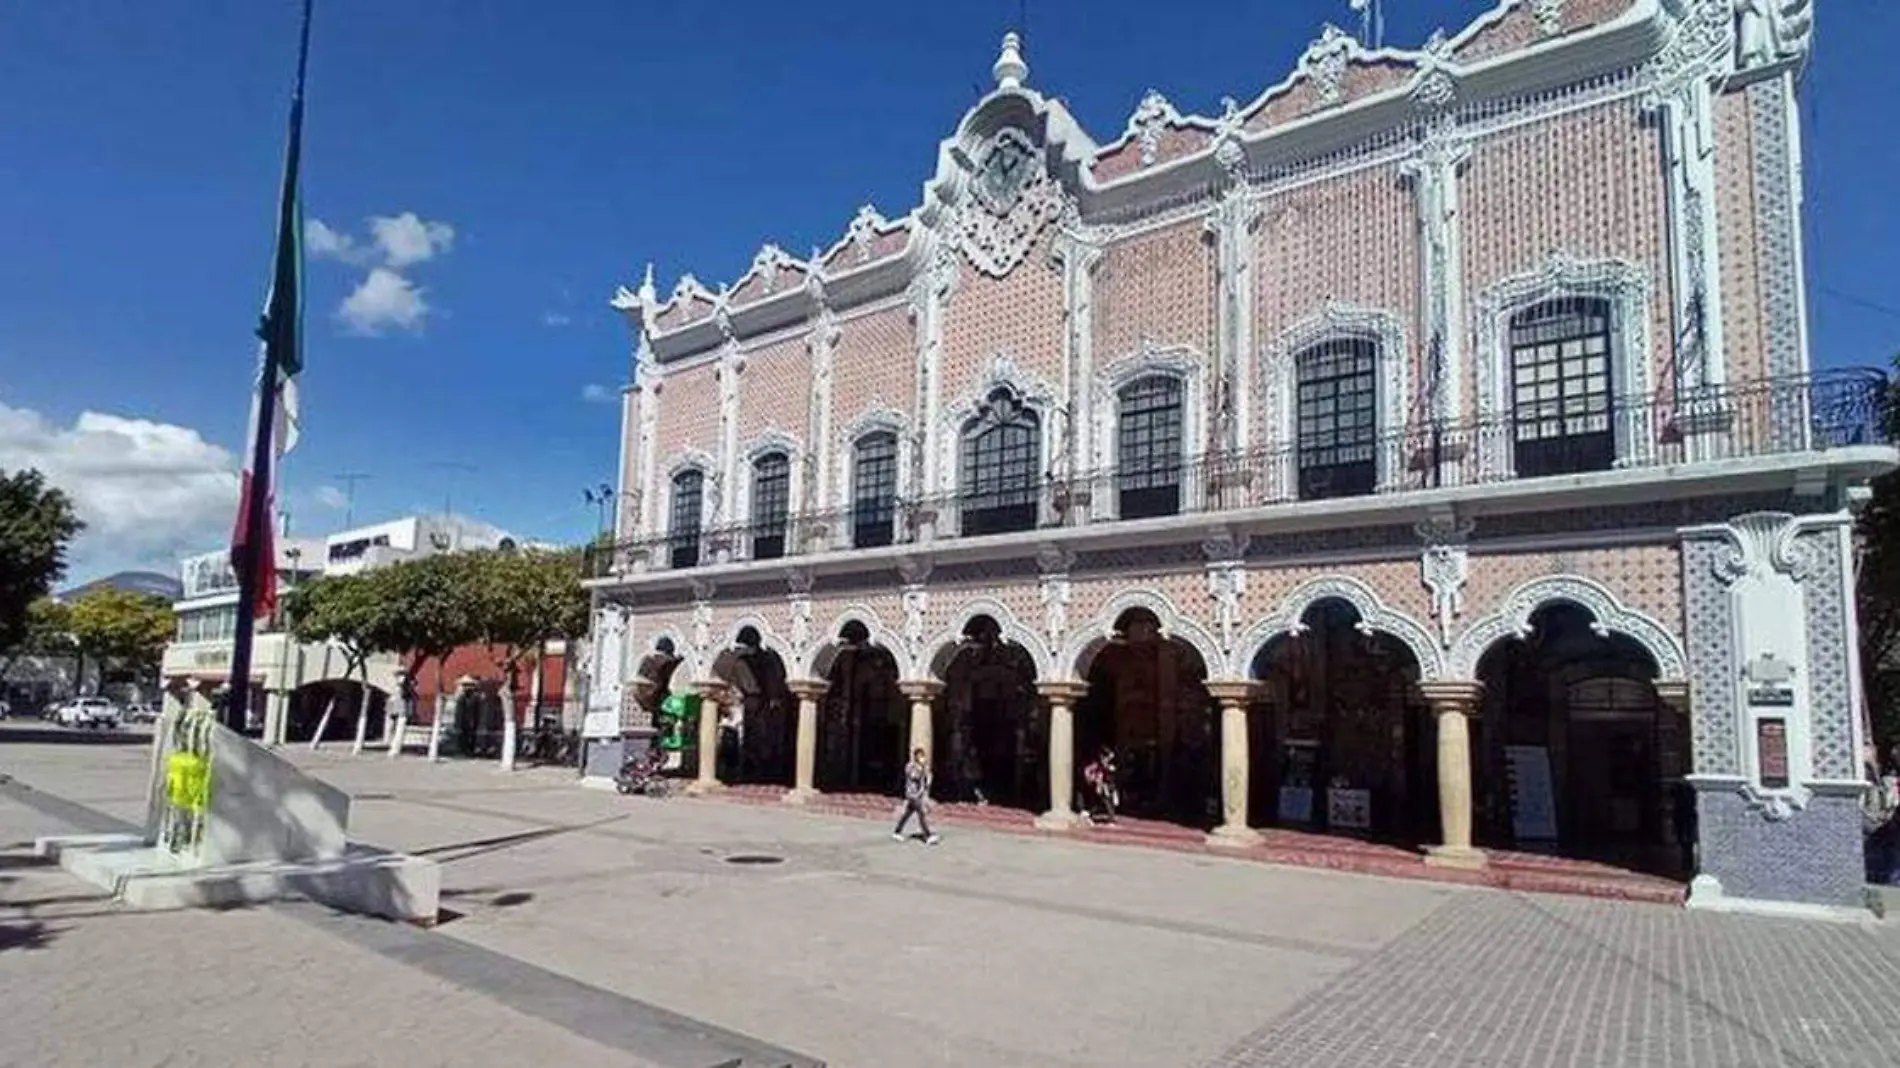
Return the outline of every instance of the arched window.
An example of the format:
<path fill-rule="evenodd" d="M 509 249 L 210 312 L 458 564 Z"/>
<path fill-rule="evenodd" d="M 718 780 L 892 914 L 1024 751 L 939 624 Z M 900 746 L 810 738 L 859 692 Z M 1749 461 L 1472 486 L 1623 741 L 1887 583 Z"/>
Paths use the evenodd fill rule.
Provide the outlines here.
<path fill-rule="evenodd" d="M 1298 488 L 1300 499 L 1319 499 L 1371 494 L 1377 481 L 1377 343 L 1367 338 L 1341 338 L 1323 342 L 1300 353 L 1296 359 Z"/>
<path fill-rule="evenodd" d="M 889 546 L 894 542 L 898 454 L 896 433 L 889 431 L 874 431 L 859 438 L 856 443 L 853 468 L 852 519 L 852 546 L 856 548 Z"/>
<path fill-rule="evenodd" d="M 1176 376 L 1150 375 L 1124 386 L 1119 392 L 1119 419 L 1117 431 L 1117 467 L 1118 515 L 1125 519 L 1177 514 L 1179 510 L 1183 440 L 1182 383 Z"/>
<path fill-rule="evenodd" d="M 676 474 L 672 481 L 671 511 L 669 533 L 669 565 L 673 568 L 689 568 L 699 564 L 704 490 L 704 473 L 696 468 L 689 468 Z"/>
<path fill-rule="evenodd" d="M 1037 482 L 1040 453 L 1038 417 L 1008 389 L 994 390 L 976 416 L 965 428 L 962 442 L 961 533 L 971 536 L 1033 529 L 1036 524 L 1038 496 Z"/>
<path fill-rule="evenodd" d="M 1608 300 L 1591 297 L 1567 297 L 1542 302 L 1511 317 L 1509 331 L 1512 384 L 1512 435 L 1516 473 L 1528 477 L 1610 469 L 1615 460 L 1610 365 L 1611 310 Z"/>
<path fill-rule="evenodd" d="M 784 452 L 769 452 L 755 459 L 752 470 L 752 558 L 757 559 L 773 559 L 785 556 L 789 501 L 789 458 Z"/>

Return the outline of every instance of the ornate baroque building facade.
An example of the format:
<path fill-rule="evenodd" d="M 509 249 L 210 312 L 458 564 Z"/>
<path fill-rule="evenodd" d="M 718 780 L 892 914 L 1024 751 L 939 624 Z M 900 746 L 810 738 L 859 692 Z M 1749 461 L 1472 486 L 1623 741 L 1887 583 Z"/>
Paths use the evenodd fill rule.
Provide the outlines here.
<path fill-rule="evenodd" d="M 791 792 L 890 790 L 909 747 L 930 751 L 941 794 L 1022 806 L 1056 829 L 1076 822 L 1079 766 L 1112 744 L 1132 811 L 1207 827 L 1214 841 L 1245 844 L 1272 825 L 1412 841 L 1436 864 L 1483 866 L 1486 848 L 1545 848 L 1696 877 L 1691 898 L 1857 906 L 1861 874 L 1850 512 L 1865 481 L 1897 460 L 1872 427 L 1873 378 L 1813 369 L 1806 339 L 1796 81 L 1812 33 L 1808 0 L 1504 0 L 1458 34 L 1376 52 L 1329 26 L 1280 83 L 1213 116 L 1186 115 L 1150 91 L 1115 138 L 1099 142 L 1031 83 L 1019 40 L 1006 38 L 990 90 L 942 143 L 918 207 L 897 219 L 864 207 L 835 244 L 803 260 L 767 245 L 745 276 L 715 292 L 686 276 L 664 297 L 649 277 L 615 298 L 638 339 L 625 405 L 616 546 L 595 555 L 594 701 L 638 733 L 662 693 L 694 688 L 723 712 L 699 719 L 699 780 L 782 782 Z"/>

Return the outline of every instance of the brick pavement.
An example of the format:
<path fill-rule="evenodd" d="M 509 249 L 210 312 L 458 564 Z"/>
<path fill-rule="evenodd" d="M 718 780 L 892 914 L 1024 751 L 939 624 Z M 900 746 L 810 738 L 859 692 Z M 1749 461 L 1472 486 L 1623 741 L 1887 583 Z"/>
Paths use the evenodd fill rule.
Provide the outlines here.
<path fill-rule="evenodd" d="M 233 996 L 215 967 L 233 947 L 298 964 L 264 980 L 255 1019 L 308 1036 L 387 1015 L 399 1037 L 439 1003 L 451 1022 L 474 1012 L 477 1049 L 458 1063 L 494 1063 L 529 1044 L 566 1064 L 627 1063 L 589 1035 L 591 1010 L 560 1015 L 545 1004 L 558 982 L 665 1008 L 816 1055 L 841 1068 L 1108 1068 L 1415 1065 L 1752 1067 L 1887 1064 L 1900 1045 L 1891 992 L 1900 988 L 1900 931 L 1801 923 L 1392 880 L 958 828 L 937 848 L 892 843 L 866 821 L 762 806 L 629 799 L 583 790 L 549 769 L 504 775 L 489 767 L 293 752 L 292 758 L 355 794 L 354 827 L 362 839 L 436 856 L 458 919 L 419 939 L 451 964 L 422 970 L 350 933 L 299 926 L 277 912 L 79 918 L 41 949 L 0 951 L 0 986 L 79 968 L 101 979 L 103 1009 L 35 1006 L 0 1032 L 0 1063 L 141 1065 L 205 1045 L 202 1034 L 153 1032 L 137 1050 L 112 1047 L 113 1059 L 31 1060 L 70 1029 L 103 1026 L 123 984 L 163 987 L 161 1003 L 133 1002 L 167 1020 L 165 1004 L 216 1005 Z M 0 770 L 97 808 L 135 816 L 142 750 L 10 745 L 0 730 Z M 292 1048 L 239 1036 L 246 1063 L 446 1063 L 460 1031 L 423 1027 L 433 1046 L 345 1046 L 344 1059 L 300 1061 Z M 146 937 L 211 955 L 170 982 L 148 967 L 121 968 L 108 951 L 76 952 L 110 931 L 137 957 Z M 36 830 L 0 801 L 0 847 Z M 363 990 L 374 1012 L 328 1011 L 334 989 Z M 735 852 L 772 852 L 784 863 L 745 869 L 722 862 Z M 61 879 L 51 872 L 0 870 L 0 876 Z"/>

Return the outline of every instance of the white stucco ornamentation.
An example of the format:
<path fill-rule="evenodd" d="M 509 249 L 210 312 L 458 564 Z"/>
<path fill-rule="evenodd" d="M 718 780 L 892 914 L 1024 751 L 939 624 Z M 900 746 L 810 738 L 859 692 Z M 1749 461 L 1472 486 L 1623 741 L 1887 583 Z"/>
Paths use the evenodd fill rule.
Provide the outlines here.
<path fill-rule="evenodd" d="M 1458 521 L 1449 517 L 1434 517 L 1420 522 L 1415 528 L 1423 544 L 1420 561 L 1421 581 L 1430 593 L 1441 646 L 1451 648 L 1455 621 L 1464 611 L 1464 589 L 1469 577 L 1468 539 L 1474 527 L 1471 521 Z"/>
<path fill-rule="evenodd" d="M 847 604 L 832 616 L 816 636 L 810 649 L 798 662 L 803 677 L 822 680 L 828 676 L 833 660 L 842 647 L 839 636 L 848 624 L 855 623 L 863 626 L 873 644 L 880 646 L 896 660 L 898 668 L 909 677 L 903 636 L 885 624 L 875 610 L 866 604 Z"/>
<path fill-rule="evenodd" d="M 714 615 L 714 605 L 711 599 L 713 591 L 708 585 L 704 590 L 696 589 L 692 617 L 692 648 L 696 662 L 700 664 L 710 663 Z"/>
<path fill-rule="evenodd" d="M 1813 0 L 1733 0 L 1736 20 L 1736 64 L 1738 69 L 1745 70 L 1805 59 L 1811 47 L 1813 28 Z"/>
<path fill-rule="evenodd" d="M 1218 677 L 1223 662 L 1217 637 L 1163 592 L 1151 587 L 1136 587 L 1120 591 L 1107 601 L 1092 619 L 1074 628 L 1054 665 L 1060 670 L 1054 677 L 1085 681 L 1088 664 L 1105 645 L 1121 636 L 1115 625 L 1130 610 L 1143 609 L 1153 614 L 1159 622 L 1163 636 L 1181 641 L 1192 647 L 1205 663 L 1210 678 Z"/>
<path fill-rule="evenodd" d="M 1209 596 L 1213 604 L 1218 639 L 1217 656 L 1210 664 L 1229 662 L 1233 659 L 1243 617 L 1242 602 L 1247 586 L 1245 555 L 1249 538 L 1221 529 L 1203 541 L 1203 552 L 1207 559 L 1206 573 Z"/>
<path fill-rule="evenodd" d="M 1321 103 L 1329 105 L 1338 103 L 1344 96 L 1344 82 L 1350 57 L 1358 48 L 1356 40 L 1344 31 L 1329 23 L 1324 26 L 1320 37 L 1309 45 L 1299 62 L 1300 70 L 1311 78 L 1317 96 Z"/>
<path fill-rule="evenodd" d="M 1303 620 L 1309 609 L 1322 602 L 1337 599 L 1351 605 L 1360 617 L 1355 629 L 1366 635 L 1383 634 L 1395 639 L 1408 649 L 1418 664 L 1422 682 L 1445 678 L 1443 653 L 1427 628 L 1404 613 L 1387 607 L 1372 588 L 1356 578 L 1340 575 L 1312 579 L 1293 590 L 1277 610 L 1253 625 L 1236 645 L 1228 661 L 1229 678 L 1249 678 L 1252 659 L 1257 652 L 1274 638 L 1305 633 L 1307 626 Z"/>
<path fill-rule="evenodd" d="M 1024 624 L 1003 602 L 987 597 L 976 597 L 958 601 L 956 612 L 949 623 L 919 645 L 924 650 L 914 664 L 919 675 L 932 671 L 940 672 L 947 667 L 964 637 L 964 629 L 978 616 L 987 616 L 996 622 L 1004 640 L 1019 646 L 1032 659 L 1038 679 L 1067 678 L 1056 670 L 1051 651 L 1034 628 Z"/>
<path fill-rule="evenodd" d="M 1452 423 L 1463 415 L 1464 294 L 1459 174 L 1471 151 L 1468 139 L 1458 131 L 1454 117 L 1444 114 L 1429 122 L 1414 154 L 1401 163 L 1401 171 L 1413 184 L 1421 249 L 1419 284 L 1426 331 L 1426 375 L 1433 394 L 1426 398 L 1428 415 Z"/>
<path fill-rule="evenodd" d="M 1448 679 L 1475 679 L 1480 659 L 1498 642 L 1508 638 L 1526 638 L 1532 633 L 1534 613 L 1548 605 L 1562 603 L 1578 606 L 1592 616 L 1592 629 L 1601 636 L 1620 634 L 1641 646 L 1656 664 L 1659 679 L 1672 680 L 1685 678 L 1688 663 L 1682 644 L 1670 628 L 1641 612 L 1624 606 L 1608 588 L 1588 577 L 1571 574 L 1542 577 L 1521 585 L 1506 596 L 1502 609 L 1476 621 L 1457 636 L 1446 661 Z"/>
<path fill-rule="evenodd" d="M 1529 7 L 1541 33 L 1546 37 L 1555 36 L 1561 31 L 1563 22 L 1564 0 L 1529 0 Z"/>
<path fill-rule="evenodd" d="M 958 487 L 961 441 L 966 426 L 984 410 L 993 394 L 1000 389 L 1008 390 L 1017 400 L 1036 414 L 1040 428 L 1042 464 L 1046 467 L 1056 452 L 1060 437 L 1060 418 L 1065 409 L 1059 389 L 1055 384 L 1020 367 L 1010 355 L 999 353 L 991 358 L 973 391 L 944 407 L 936 426 L 939 483 L 934 488 L 941 493 L 954 493 Z"/>
<path fill-rule="evenodd" d="M 1644 401 L 1651 389 L 1649 321 L 1650 278 L 1641 267 L 1622 259 L 1585 260 L 1554 251 L 1539 269 L 1498 282 L 1478 295 L 1473 308 L 1474 330 L 1478 348 L 1476 366 L 1478 422 L 1487 429 L 1504 426 L 1512 414 L 1509 332 L 1511 317 L 1544 301 L 1562 297 L 1598 297 L 1609 303 L 1611 379 L 1614 396 L 1631 402 L 1618 405 L 1614 430 L 1618 465 L 1645 462 L 1653 446 L 1652 406 Z M 1487 480 L 1513 477 L 1514 463 L 1507 434 L 1488 433 L 1479 475 Z"/>
<path fill-rule="evenodd" d="M 1179 114 L 1165 96 L 1151 88 L 1143 97 L 1130 119 L 1125 136 L 1134 138 L 1138 148 L 1140 162 L 1143 167 L 1152 166 L 1156 160 L 1162 131 L 1170 125 L 1180 122 Z"/>
<path fill-rule="evenodd" d="M 1072 595 L 1072 584 L 1069 573 L 1075 558 L 1074 552 L 1060 546 L 1046 545 L 1039 548 L 1037 555 L 1040 598 L 1044 608 L 1044 637 L 1047 648 L 1061 649 L 1067 640 L 1069 628 L 1068 609 Z"/>
<path fill-rule="evenodd" d="M 1094 427 L 1086 466 L 1092 469 L 1112 468 L 1117 463 L 1116 438 L 1121 390 L 1145 378 L 1160 375 L 1178 380 L 1182 393 L 1182 445 L 1185 456 L 1194 456 L 1209 449 L 1205 414 L 1210 406 L 1206 371 L 1207 357 L 1188 345 L 1158 345 L 1145 340 L 1140 351 L 1120 357 L 1099 369 L 1089 394 Z"/>
<path fill-rule="evenodd" d="M 1046 229 L 1061 216 L 1068 204 L 1068 194 L 1047 171 L 1040 148 L 1019 130 L 1007 128 L 994 135 L 980 157 L 984 159 L 1001 151 L 1022 151 L 1020 190 L 1006 200 L 987 204 L 972 187 L 980 175 L 971 175 L 946 229 L 956 242 L 956 247 L 976 269 L 991 277 L 1005 277 L 1026 258 Z"/>
<path fill-rule="evenodd" d="M 1418 72 L 1413 79 L 1411 97 L 1415 105 L 1428 112 L 1440 112 L 1451 106 L 1456 100 L 1458 91 L 1456 80 L 1451 70 L 1454 61 L 1450 44 L 1442 29 L 1434 31 L 1424 46 Z"/>

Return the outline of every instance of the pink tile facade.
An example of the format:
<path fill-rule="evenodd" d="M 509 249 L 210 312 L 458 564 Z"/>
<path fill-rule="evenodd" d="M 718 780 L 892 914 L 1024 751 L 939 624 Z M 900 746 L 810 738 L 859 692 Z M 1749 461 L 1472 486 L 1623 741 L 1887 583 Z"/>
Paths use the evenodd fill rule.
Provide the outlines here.
<path fill-rule="evenodd" d="M 1162 345 L 1186 345 L 1205 356 L 1213 351 L 1216 331 L 1216 266 L 1213 246 L 1198 219 L 1138 235 L 1111 246 L 1095 270 L 1094 351 L 1098 367 L 1139 351 L 1144 341 Z"/>
<path fill-rule="evenodd" d="M 1533 45 L 1552 36 L 1546 33 L 1527 0 L 1521 1 L 1473 36 L 1454 54 L 1460 63 L 1473 64 Z M 1628 10 L 1634 0 L 1567 0 L 1559 6 L 1558 35 L 1568 34 L 1607 21 Z"/>
<path fill-rule="evenodd" d="M 1461 182 L 1465 291 L 1472 302 L 1498 282 L 1537 271 L 1554 250 L 1581 260 L 1624 260 L 1641 268 L 1649 282 L 1651 382 L 1668 363 L 1671 337 L 1667 211 L 1659 136 L 1637 102 L 1626 99 L 1536 121 L 1479 142 L 1472 151 Z M 1467 337 L 1470 352 L 1482 351 L 1476 334 Z M 1475 398 L 1475 386 L 1468 374 L 1464 396 Z"/>
<path fill-rule="evenodd" d="M 718 452 L 719 402 L 718 367 L 717 362 L 707 362 L 692 367 L 662 374 L 660 392 L 654 400 L 658 407 L 656 440 L 657 458 L 662 466 L 671 458 L 688 449 L 697 449 L 715 456 Z M 662 469 L 658 476 L 664 478 L 666 473 Z"/>
<path fill-rule="evenodd" d="M 916 386 L 916 333 L 908 308 L 898 307 L 844 318 L 838 323 L 839 337 L 833 359 L 832 384 L 832 424 L 841 430 L 868 413 L 879 410 L 890 410 L 908 414 L 913 412 Z"/>
<path fill-rule="evenodd" d="M 1738 91 L 1715 97 L 1717 224 L 1721 253 L 1721 293 L 1724 317 L 1724 351 L 1731 380 L 1755 379 L 1766 376 L 1767 324 L 1762 305 L 1763 281 L 1756 231 L 1757 206 L 1754 171 L 1754 147 L 1747 95 Z"/>
<path fill-rule="evenodd" d="M 810 363 L 807 353 L 807 335 L 801 332 L 747 352 L 739 390 L 739 434 L 742 447 L 767 430 L 780 431 L 799 441 L 805 440 L 811 388 Z"/>
<path fill-rule="evenodd" d="M 946 406 L 974 394 L 986 370 L 997 355 L 1009 356 L 1021 370 L 1055 384 L 1062 380 L 1064 302 L 1061 272 L 1050 264 L 1047 236 L 1008 277 L 995 280 L 965 263 L 945 308 L 940 387 Z"/>
<path fill-rule="evenodd" d="M 1206 131 L 1190 128 L 1165 127 L 1157 132 L 1152 163 L 1144 164 L 1142 160 L 1142 147 L 1138 139 L 1131 139 L 1117 148 L 1106 150 L 1095 159 L 1093 174 L 1098 182 L 1106 183 L 1139 171 L 1148 166 L 1159 166 L 1204 150 L 1211 141 Z"/>

